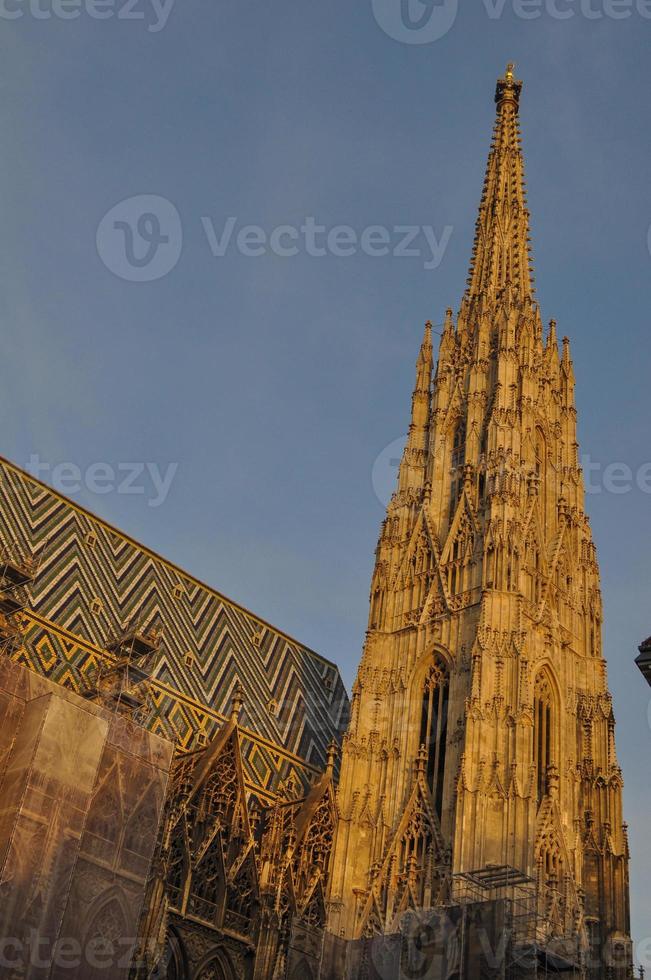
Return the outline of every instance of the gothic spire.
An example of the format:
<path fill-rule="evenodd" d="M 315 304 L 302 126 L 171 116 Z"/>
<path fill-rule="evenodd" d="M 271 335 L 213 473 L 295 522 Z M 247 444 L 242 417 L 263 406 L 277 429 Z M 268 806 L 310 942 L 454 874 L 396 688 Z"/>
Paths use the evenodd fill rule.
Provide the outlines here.
<path fill-rule="evenodd" d="M 412 409 L 408 437 L 399 472 L 399 489 L 422 488 L 423 478 L 427 455 L 430 420 L 433 359 L 432 336 L 432 324 L 428 321 L 425 325 L 425 331 L 416 366 L 416 379 L 412 399 Z"/>
<path fill-rule="evenodd" d="M 519 303 L 532 298 L 534 290 L 530 264 L 529 212 L 527 208 L 524 171 L 518 113 L 522 82 L 514 78 L 514 65 L 508 64 L 504 78 L 498 78 L 495 97 L 497 114 L 477 222 L 465 302 L 472 304 L 480 298 L 491 304 L 507 290 Z"/>

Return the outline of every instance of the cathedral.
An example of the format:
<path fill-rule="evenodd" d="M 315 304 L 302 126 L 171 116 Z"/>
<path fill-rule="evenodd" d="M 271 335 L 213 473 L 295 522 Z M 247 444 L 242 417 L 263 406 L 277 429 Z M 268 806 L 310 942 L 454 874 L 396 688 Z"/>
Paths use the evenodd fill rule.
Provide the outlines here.
<path fill-rule="evenodd" d="M 633 976 L 628 900 L 628 847 L 611 696 L 601 644 L 601 586 L 578 458 L 573 366 L 567 337 L 559 348 L 555 320 L 545 330 L 535 296 L 519 119 L 521 85 L 510 64 L 495 91 L 496 112 L 466 289 L 457 314 L 446 312 L 436 363 L 429 321 L 418 354 L 407 441 L 377 545 L 366 637 L 350 703 L 336 666 L 4 460 L 0 470 L 0 977 L 139 980 L 451 980 L 536 978 L 559 973 L 582 980 L 624 980 Z"/>

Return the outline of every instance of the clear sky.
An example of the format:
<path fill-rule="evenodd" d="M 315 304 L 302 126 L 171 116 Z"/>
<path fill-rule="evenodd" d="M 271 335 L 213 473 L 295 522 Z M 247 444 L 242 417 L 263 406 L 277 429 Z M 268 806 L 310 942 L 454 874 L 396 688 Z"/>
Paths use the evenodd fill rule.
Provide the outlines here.
<path fill-rule="evenodd" d="M 415 360 L 425 318 L 439 325 L 447 305 L 457 308 L 463 290 L 492 125 L 494 80 L 513 59 L 524 82 L 522 117 L 539 297 L 544 315 L 572 338 L 582 451 L 602 466 L 587 501 L 600 556 L 606 617 L 605 638 L 633 855 L 631 867 L 634 934 L 638 942 L 651 935 L 649 812 L 649 690 L 633 664 L 637 644 L 650 632 L 651 491 L 649 434 L 651 151 L 649 116 L 651 5 L 641 0 L 437 0 L 431 9 L 416 1 L 362 0 L 239 2 L 120 0 L 2 0 L 0 303 L 4 341 L 0 363 L 3 455 L 64 485 L 72 497 L 337 662 L 350 686 L 362 646 L 374 546 L 384 507 L 372 483 L 382 486 L 394 452 L 381 453 L 406 431 Z M 352 226 L 324 250 L 299 229 L 310 222 Z M 427 227 L 440 247 L 432 249 L 421 231 L 410 255 L 400 255 L 398 226 Z M 144 194 L 142 237 L 127 241 L 140 204 L 115 205 Z M 612 493 L 628 481 L 603 469 L 619 461 L 631 469 L 628 492 Z M 246 224 L 276 234 L 274 247 L 257 232 L 239 235 Z M 389 255 L 378 255 L 384 233 L 361 232 L 378 225 L 387 230 Z M 151 463 L 139 476 L 118 467 Z M 155 478 L 172 477 L 168 492 L 155 488 Z"/>

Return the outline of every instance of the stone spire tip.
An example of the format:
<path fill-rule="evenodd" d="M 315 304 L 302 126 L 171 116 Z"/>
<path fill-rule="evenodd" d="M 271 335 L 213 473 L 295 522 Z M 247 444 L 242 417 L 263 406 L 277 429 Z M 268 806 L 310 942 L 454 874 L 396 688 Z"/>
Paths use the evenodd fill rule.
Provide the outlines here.
<path fill-rule="evenodd" d="M 503 77 L 498 79 L 496 89 L 495 100 L 499 108 L 507 102 L 514 103 L 517 111 L 519 103 L 520 95 L 522 88 L 522 81 L 515 78 L 515 63 L 509 62 Z"/>

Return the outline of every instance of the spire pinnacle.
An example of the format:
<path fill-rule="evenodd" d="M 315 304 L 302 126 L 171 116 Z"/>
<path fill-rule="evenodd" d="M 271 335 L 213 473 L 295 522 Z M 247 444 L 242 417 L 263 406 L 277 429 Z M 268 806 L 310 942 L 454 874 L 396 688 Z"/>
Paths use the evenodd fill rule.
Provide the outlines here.
<path fill-rule="evenodd" d="M 516 111 L 519 105 L 519 100 L 522 87 L 522 81 L 516 79 L 514 75 L 515 65 L 511 62 L 507 65 L 504 77 L 497 80 L 495 99 L 496 104 L 500 107 L 505 101 L 511 101 L 515 103 Z"/>
<path fill-rule="evenodd" d="M 432 324 L 428 320 L 425 325 L 424 334 L 417 361 L 415 386 L 412 397 L 412 409 L 408 436 L 399 473 L 399 490 L 418 487 L 422 489 L 427 450 L 430 421 L 433 360 L 432 335 Z"/>
<path fill-rule="evenodd" d="M 476 226 L 475 239 L 465 300 L 471 304 L 480 300 L 491 305 L 500 298 L 508 285 L 513 298 L 520 303 L 532 299 L 534 290 L 530 266 L 530 234 L 518 114 L 522 82 L 515 78 L 514 65 L 510 62 L 503 77 L 498 79 L 495 96 L 497 113 Z"/>
<path fill-rule="evenodd" d="M 238 683 L 233 693 L 231 701 L 231 720 L 237 723 L 244 703 L 244 691 L 240 684 Z"/>
<path fill-rule="evenodd" d="M 327 750 L 326 772 L 331 775 L 334 772 L 336 757 L 338 753 L 338 746 L 336 740 L 332 739 L 328 745 Z"/>

